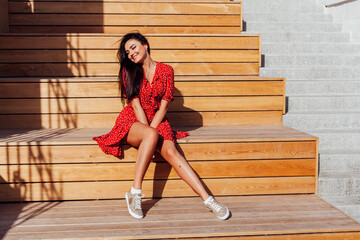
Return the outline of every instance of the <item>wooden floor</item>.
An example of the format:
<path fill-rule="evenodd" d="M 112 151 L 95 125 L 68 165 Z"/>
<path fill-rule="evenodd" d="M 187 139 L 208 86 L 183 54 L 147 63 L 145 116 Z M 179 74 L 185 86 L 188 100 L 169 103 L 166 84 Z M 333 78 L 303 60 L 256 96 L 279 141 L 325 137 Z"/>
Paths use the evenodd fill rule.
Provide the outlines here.
<path fill-rule="evenodd" d="M 128 214 L 124 200 L 69 201 L 63 202 L 5 203 L 0 204 L 0 235 L 4 240 L 17 239 L 62 239 L 69 238 L 76 239 L 80 238 L 97 239 L 142 239 L 165 238 L 213 238 L 218 239 L 225 236 L 238 239 L 352 239 L 360 239 L 360 225 L 356 222 L 315 195 L 278 195 L 218 197 L 219 201 L 227 205 L 232 213 L 231 218 L 225 221 L 218 220 L 209 212 L 205 208 L 199 198 L 181 198 L 143 199 L 143 206 L 145 213 L 145 218 L 137 221 Z"/>

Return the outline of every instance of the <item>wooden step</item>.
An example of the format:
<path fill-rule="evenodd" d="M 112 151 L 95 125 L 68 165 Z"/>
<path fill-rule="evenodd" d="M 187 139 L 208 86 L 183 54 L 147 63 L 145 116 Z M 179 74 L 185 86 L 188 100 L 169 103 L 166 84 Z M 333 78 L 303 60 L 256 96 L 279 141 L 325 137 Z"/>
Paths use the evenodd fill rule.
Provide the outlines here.
<path fill-rule="evenodd" d="M 31 131 L 17 130 L 1 130 L 0 155 L 7 164 L 0 166 L 0 175 L 4 181 L 3 187 L 0 191 L 1 201 L 36 201 L 82 199 L 102 199 L 117 198 L 131 186 L 134 161 L 137 150 L 124 146 L 124 156 L 120 159 L 103 154 L 91 137 L 106 133 L 109 129 L 44 129 Z M 178 140 L 180 149 L 193 167 L 213 194 L 218 196 L 233 195 L 308 193 L 316 193 L 317 165 L 317 138 L 299 131 L 280 125 L 279 126 L 205 127 L 192 130 L 189 137 Z M 144 181 L 144 193 L 156 197 L 176 197 L 194 196 L 194 192 L 172 171 L 170 166 L 163 161 L 157 154 Z M 21 195 L 17 194 L 10 189 L 21 189 Z"/>
<path fill-rule="evenodd" d="M 141 1 L 121 2 L 105 1 L 101 2 L 85 1 L 81 2 L 61 1 L 53 1 L 49 2 L 41 1 L 9 1 L 9 22 L 10 32 L 56 32 L 60 33 L 73 32 L 125 33 L 136 30 L 138 30 L 143 33 L 240 33 L 242 29 L 241 2 L 220 1 L 216 2 L 185 2 L 161 2 L 151 1 L 147 2 Z"/>
<path fill-rule="evenodd" d="M 0 204 L 0 210 L 2 214 L 0 218 L 1 231 L 0 236 L 4 236 L 3 240 L 20 239 L 25 239 L 29 236 L 40 239 L 92 239 L 96 238 L 117 239 L 176 239 L 206 239 L 279 240 L 331 240 L 356 239 L 360 238 L 360 224 L 350 218 L 315 195 L 248 196 L 226 197 L 217 197 L 219 201 L 227 205 L 232 213 L 231 218 L 225 222 L 217 220 L 212 213 L 208 212 L 198 198 L 143 199 L 143 207 L 146 217 L 140 221 L 134 219 L 128 214 L 124 200 L 72 201 L 61 202 Z"/>
<path fill-rule="evenodd" d="M 122 35 L 109 36 L 105 35 L 59 35 L 24 35 L 2 34 L 0 38 L 0 76 L 48 76 L 59 77 L 82 76 L 116 76 L 120 68 L 116 56 L 118 45 Z M 234 36 L 222 35 L 168 35 L 149 35 L 149 42 L 152 49 L 151 53 L 153 58 L 158 61 L 170 64 L 174 67 L 176 75 L 234 75 L 255 76 L 259 75 L 259 67 L 261 63 L 260 44 L 260 35 L 238 35 Z"/>
<path fill-rule="evenodd" d="M 29 63 L 7 64 L 0 64 L 0 77 L 6 77 L 30 76 L 39 77 L 70 77 L 74 76 L 78 77 L 82 76 L 87 77 L 100 76 L 104 77 L 111 76 L 117 76 L 119 69 L 119 63 L 81 63 Z M 254 76 L 259 76 L 259 63 L 182 63 L 163 62 L 172 66 L 178 75 L 231 75 Z"/>
<path fill-rule="evenodd" d="M 95 49 L 118 49 L 120 43 L 119 42 L 123 35 L 121 34 L 94 34 L 78 33 L 54 34 L 16 33 L 0 33 L 0 49 L 8 49 L 12 50 L 19 49 Z M 238 49 L 239 50 L 260 50 L 260 35 L 248 34 L 146 34 L 152 50 L 161 49 L 196 49 L 200 50 L 207 49 L 215 49 L 222 50 L 227 49 L 234 50 Z"/>
<path fill-rule="evenodd" d="M 92 127 L 107 127 L 112 125 L 123 107 L 123 103 L 120 97 L 116 78 L 1 78 L 0 83 L 0 128 L 47 128 Z M 256 125 L 281 124 L 282 116 L 285 109 L 285 80 L 280 78 L 247 77 L 233 76 L 175 76 L 175 100 L 170 106 L 168 116 L 173 126 L 203 126 L 226 125 Z"/>

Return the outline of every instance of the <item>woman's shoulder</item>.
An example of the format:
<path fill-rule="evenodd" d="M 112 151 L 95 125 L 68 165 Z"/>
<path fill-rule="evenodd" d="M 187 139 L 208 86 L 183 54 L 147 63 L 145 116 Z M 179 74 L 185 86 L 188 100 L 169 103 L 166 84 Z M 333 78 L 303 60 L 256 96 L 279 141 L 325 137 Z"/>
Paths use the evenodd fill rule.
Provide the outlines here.
<path fill-rule="evenodd" d="M 167 64 L 161 62 L 157 62 L 158 66 L 161 71 L 162 72 L 167 73 L 165 72 L 169 73 L 173 73 L 174 72 L 173 67 Z"/>

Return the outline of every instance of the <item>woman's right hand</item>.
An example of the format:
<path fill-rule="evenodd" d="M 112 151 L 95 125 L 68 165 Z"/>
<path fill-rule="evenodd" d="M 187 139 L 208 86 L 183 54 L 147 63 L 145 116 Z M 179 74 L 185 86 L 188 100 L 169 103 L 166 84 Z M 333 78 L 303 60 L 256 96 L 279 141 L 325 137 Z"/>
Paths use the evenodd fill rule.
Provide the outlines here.
<path fill-rule="evenodd" d="M 149 125 L 145 112 L 142 107 L 140 102 L 139 98 L 135 98 L 130 101 L 131 107 L 132 107 L 136 117 L 139 122 L 145 124 L 145 125 Z"/>

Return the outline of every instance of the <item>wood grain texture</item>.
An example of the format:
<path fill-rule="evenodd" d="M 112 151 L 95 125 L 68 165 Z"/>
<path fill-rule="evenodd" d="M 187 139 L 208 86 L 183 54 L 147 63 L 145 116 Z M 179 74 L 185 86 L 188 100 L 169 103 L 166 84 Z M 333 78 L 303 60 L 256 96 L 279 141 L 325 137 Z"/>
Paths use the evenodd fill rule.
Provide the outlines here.
<path fill-rule="evenodd" d="M 66 114 L 89 113 L 117 113 L 124 109 L 120 98 L 69 98 L 47 99 L 43 98 L 41 99 L 0 99 L 0 112 L 4 114 L 38 114 L 42 113 L 55 114 Z M 283 97 L 279 96 L 261 96 L 253 97 L 241 96 L 237 97 L 229 96 L 227 97 L 174 97 L 175 101 L 169 105 L 169 112 L 215 111 L 277 111 L 282 111 L 283 103 Z"/>
<path fill-rule="evenodd" d="M 0 190 L 0 201 L 38 201 L 61 200 L 90 199 L 112 199 L 122 197 L 124 193 L 130 189 L 133 181 L 108 181 L 100 182 L 63 182 L 43 183 L 3 184 L 3 186 Z M 289 177 L 275 178 L 269 177 L 267 178 L 238 178 L 216 179 L 203 179 L 204 184 L 209 188 L 214 196 L 239 195 L 274 194 L 309 193 L 314 193 L 315 177 Z M 143 185 L 143 193 L 148 196 L 159 197 L 178 197 L 197 196 L 183 180 L 144 180 Z"/>
<path fill-rule="evenodd" d="M 58 164 L 48 165 L 44 164 L 28 165 L 0 165 L 0 174 L 5 181 L 9 183 L 17 183 L 21 182 L 25 183 L 38 182 L 61 182 L 84 181 L 105 181 L 132 180 L 134 177 L 135 167 L 135 163 L 120 163 L 86 164 Z M 298 160 L 292 159 L 286 160 L 272 160 L 240 161 L 210 161 L 190 162 L 191 166 L 200 178 L 233 178 L 256 177 L 274 177 L 305 176 L 315 176 L 315 159 L 302 159 Z M 166 162 L 151 163 L 144 178 L 145 180 L 158 179 L 179 179 L 179 177 L 173 168 Z"/>
<path fill-rule="evenodd" d="M 106 128 L 113 125 L 119 113 L 101 113 L 81 114 L 77 113 L 67 114 L 16 114 L 0 115 L 0 129 L 8 129 L 25 128 L 29 129 L 44 128 Z M 247 111 L 235 112 L 231 111 L 225 112 L 210 112 L 168 112 L 167 116 L 172 126 L 178 127 L 182 126 L 189 127 L 214 126 L 228 126 L 251 125 L 278 125 L 282 123 L 282 111 Z"/>
<path fill-rule="evenodd" d="M 279 142 L 285 141 L 290 142 L 304 141 L 305 142 L 309 141 L 315 144 L 317 138 L 311 135 L 295 129 L 281 125 L 273 125 L 253 126 L 250 125 L 246 126 L 210 126 L 191 129 L 184 127 L 173 128 L 176 130 L 188 131 L 191 135 L 182 139 L 178 139 L 178 143 L 216 143 L 223 142 L 232 143 L 257 142 L 270 142 L 274 141 Z M 0 131 L 0 146 L 29 146 L 29 144 L 42 145 L 72 145 L 95 144 L 91 137 L 98 136 L 106 133 L 112 128 L 110 127 L 105 129 L 101 128 L 92 128 L 82 129 L 78 128 L 62 129 L 12 129 Z"/>
<path fill-rule="evenodd" d="M 129 32 L 139 31 L 144 34 L 170 34 L 168 33 L 177 34 L 241 34 L 242 30 L 241 26 L 231 27 L 220 27 L 216 26 L 212 27 L 203 26 L 189 27 L 167 27 L 159 26 L 155 27 L 133 26 L 117 27 L 119 26 L 58 26 L 56 27 L 52 26 L 10 26 L 9 29 L 10 32 L 23 33 L 95 33 L 118 34 L 125 34 Z"/>
<path fill-rule="evenodd" d="M 1 98 L 58 98 L 91 97 L 95 96 L 100 97 L 117 97 L 120 95 L 118 82 L 113 81 L 111 82 L 95 81 L 97 80 L 86 82 L 73 82 L 70 80 L 51 79 L 47 82 L 8 82 L 2 83 L 0 80 L 0 94 Z M 283 94 L 284 82 L 282 81 L 217 81 L 185 82 L 180 82 L 176 81 L 174 96 L 245 96 L 272 96 L 276 95 L 278 96 Z"/>
<path fill-rule="evenodd" d="M 65 51 L 63 50 L 0 50 L 0 63 L 29 63 L 54 62 L 52 63 L 61 62 L 77 62 L 81 63 L 90 62 L 97 62 L 118 63 L 117 54 L 117 50 L 109 50 L 69 49 Z M 157 49 L 151 51 L 152 58 L 161 62 L 241 62 L 258 62 L 259 55 L 259 51 L 255 50 L 207 50 L 209 49 L 201 50 L 155 50 Z"/>
<path fill-rule="evenodd" d="M 51 142 L 44 144 L 40 142 L 26 143 L 26 139 L 15 138 L 16 136 L 9 139 L 6 143 L 2 142 L 0 149 L 1 153 L 1 161 L 7 164 L 47 164 L 84 163 L 89 164 L 106 163 L 120 163 L 129 162 L 134 163 L 136 158 L 137 150 L 127 145 L 123 146 L 123 155 L 120 159 L 110 155 L 105 155 L 99 148 L 93 140 L 86 144 L 68 142 L 57 142 L 57 144 L 50 144 Z M 189 161 L 241 160 L 245 160 L 298 159 L 308 159 L 316 157 L 316 143 L 313 141 L 275 141 L 249 142 L 243 141 L 235 143 L 233 142 L 204 142 L 200 143 L 180 143 L 178 146 L 180 152 L 184 154 L 185 158 Z M 157 162 L 163 161 L 162 157 L 156 154 L 153 160 Z M 43 142 L 47 141 L 46 137 L 42 137 Z M 100 133 L 94 133 L 90 136 L 96 136 Z M 37 137 L 42 138 L 38 135 L 34 134 L 33 138 Z M 12 178 L 8 174 L 6 178 Z M 19 141 L 12 144 L 15 140 Z"/>
<path fill-rule="evenodd" d="M 63 34 L 4 34 L 0 35 L 0 49 L 68 49 L 118 49 L 120 43 L 119 42 L 123 35 L 121 34 L 102 35 L 96 34 L 73 34 L 69 33 Z M 152 49 L 236 49 L 259 49 L 259 41 L 260 35 L 248 34 L 229 34 L 225 35 L 213 34 L 195 34 L 197 35 L 189 34 L 174 35 L 168 34 L 157 35 L 151 34 L 147 34 L 146 36 Z"/>
<path fill-rule="evenodd" d="M 119 63 L 70 63 L 30 63 L 26 64 L 22 63 L 16 64 L 0 64 L 0 77 L 36 76 L 47 77 L 47 76 L 56 77 L 68 77 L 81 76 L 85 77 L 98 76 L 117 76 L 119 69 Z M 173 67 L 177 75 L 232 75 L 255 76 L 259 76 L 259 70 L 258 63 L 168 63 Z"/>
<path fill-rule="evenodd" d="M 80 13 L 84 14 L 88 13 L 105 14 L 111 13 L 114 14 L 167 14 L 207 14 L 226 15 L 235 14 L 239 15 L 241 10 L 241 2 L 219 1 L 217 3 L 205 2 L 201 3 L 181 1 L 177 2 L 174 1 L 170 2 L 162 3 L 158 1 L 154 2 L 138 1 L 117 3 L 105 1 L 103 2 L 98 2 L 82 1 L 82 4 L 76 3 L 75 1 L 71 2 L 62 1 L 40 2 L 35 3 L 34 1 L 20 1 L 16 2 L 12 1 L 9 4 L 9 12 L 12 13 L 51 13 Z"/>
<path fill-rule="evenodd" d="M 135 26 L 144 27 L 175 26 L 180 28 L 187 26 L 195 27 L 200 26 L 205 26 L 209 28 L 216 26 L 222 26 L 241 27 L 241 19 L 239 15 L 159 15 L 135 15 L 131 14 L 127 15 L 108 15 L 90 14 L 84 13 L 86 14 L 9 14 L 9 22 L 10 26 L 43 26 L 62 26 L 60 25 L 69 26 L 99 26 L 103 27 L 107 26 L 119 26 L 130 27 Z"/>
<path fill-rule="evenodd" d="M 233 216 L 225 223 L 219 221 L 205 209 L 198 198 L 182 198 L 143 200 L 143 206 L 146 211 L 146 217 L 139 222 L 131 218 L 127 212 L 125 202 L 121 200 L 75 201 L 44 203 L 25 203 L 1 204 L 1 226 L 5 230 L 10 223 L 14 226 L 7 233 L 8 239 L 25 237 L 27 235 L 45 239 L 60 239 L 66 237 L 73 239 L 82 237 L 89 238 L 105 237 L 111 239 L 125 238 L 134 239 L 138 235 L 144 234 L 149 238 L 192 238 L 207 239 L 211 237 L 217 239 L 286 240 L 334 240 L 355 239 L 359 234 L 359 224 L 314 195 L 270 195 L 266 196 L 252 196 L 220 197 L 216 198 L 229 207 Z M 26 221 L 22 221 L 25 216 L 33 216 Z M 208 231 L 209 227 L 215 231 Z"/>

